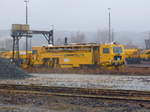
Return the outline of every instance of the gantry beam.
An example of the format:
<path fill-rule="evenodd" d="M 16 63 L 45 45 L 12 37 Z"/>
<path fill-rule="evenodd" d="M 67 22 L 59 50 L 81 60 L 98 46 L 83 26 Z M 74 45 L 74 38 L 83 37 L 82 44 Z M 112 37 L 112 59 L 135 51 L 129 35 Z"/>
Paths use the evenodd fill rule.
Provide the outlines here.
<path fill-rule="evenodd" d="M 44 31 L 32 30 L 25 30 L 27 31 L 23 30 L 12 30 L 12 32 L 11 36 L 13 39 L 13 58 L 12 56 L 13 60 L 14 60 L 19 62 L 20 58 L 19 54 L 20 56 L 19 49 L 19 41 L 22 37 L 29 38 L 30 36 L 30 38 L 34 35 L 39 35 L 39 34 L 43 35 L 46 40 L 47 40 L 49 46 L 50 45 L 54 45 L 54 38 L 53 40 L 54 36 L 53 35 L 54 31 L 52 30 L 48 31 Z"/>

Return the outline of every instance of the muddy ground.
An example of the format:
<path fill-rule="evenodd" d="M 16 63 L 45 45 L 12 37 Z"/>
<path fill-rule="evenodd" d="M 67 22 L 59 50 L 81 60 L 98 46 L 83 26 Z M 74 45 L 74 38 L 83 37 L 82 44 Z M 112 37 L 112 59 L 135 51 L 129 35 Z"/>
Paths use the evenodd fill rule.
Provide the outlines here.
<path fill-rule="evenodd" d="M 26 95 L 16 94 L 18 95 L 10 94 L 6 94 L 2 92 L 0 92 L 0 112 L 150 112 L 150 103 L 135 102 L 127 101 L 117 101 L 97 99 L 92 98 L 92 99 L 87 98 L 69 97 L 51 96 L 40 96 L 30 95 Z"/>

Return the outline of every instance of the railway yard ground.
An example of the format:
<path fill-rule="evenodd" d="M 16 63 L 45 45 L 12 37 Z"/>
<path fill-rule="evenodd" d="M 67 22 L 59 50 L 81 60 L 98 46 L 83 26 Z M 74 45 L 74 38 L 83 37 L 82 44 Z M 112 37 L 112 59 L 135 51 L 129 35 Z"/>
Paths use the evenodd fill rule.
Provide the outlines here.
<path fill-rule="evenodd" d="M 28 74 L 20 69 L 19 70 L 16 66 L 5 61 L 1 64 L 0 75 L 0 112 L 150 112 L 150 75 L 150 70 L 149 66 L 145 65 L 141 67 L 141 65 L 133 65 L 123 70 L 109 71 L 103 70 L 103 72 L 95 71 L 98 73 L 93 74 L 87 70 L 82 72 L 79 69 L 75 70 L 80 72 L 73 73 L 69 71 L 66 73 L 61 73 L 61 70 L 54 70 L 49 73 L 49 71 L 38 73 L 32 73 Z M 38 71 L 45 71 L 42 68 Z"/>
<path fill-rule="evenodd" d="M 97 75 L 91 74 L 93 75 L 77 74 L 29 74 L 33 76 L 25 79 L 6 79 L 0 80 L 0 111 L 3 112 L 61 112 L 150 112 L 150 76 L 144 76 L 114 75 Z M 83 92 L 76 94 L 79 88 L 83 91 L 82 88 L 87 89 Z M 65 89 L 69 87 L 70 91 Z M 57 87 L 59 87 L 59 91 L 57 91 Z"/>

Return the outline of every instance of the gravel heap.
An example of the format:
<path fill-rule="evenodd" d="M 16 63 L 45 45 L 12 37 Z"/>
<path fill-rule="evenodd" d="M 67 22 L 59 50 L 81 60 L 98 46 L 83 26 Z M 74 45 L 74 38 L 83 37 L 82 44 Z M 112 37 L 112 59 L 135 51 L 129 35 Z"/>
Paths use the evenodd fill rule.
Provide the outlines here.
<path fill-rule="evenodd" d="M 19 68 L 14 64 L 11 63 L 11 61 L 3 58 L 0 58 L 0 78 L 3 79 L 22 79 L 30 77 L 30 75 L 27 75 L 29 74 L 25 72 Z"/>

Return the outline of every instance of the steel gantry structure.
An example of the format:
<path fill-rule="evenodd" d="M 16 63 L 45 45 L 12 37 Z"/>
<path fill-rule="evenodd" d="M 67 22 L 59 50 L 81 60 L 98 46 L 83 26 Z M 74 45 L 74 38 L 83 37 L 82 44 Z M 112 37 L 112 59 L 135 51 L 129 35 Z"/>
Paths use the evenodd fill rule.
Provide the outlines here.
<path fill-rule="evenodd" d="M 12 58 L 15 63 L 16 61 L 16 64 L 19 64 L 20 62 L 20 54 L 19 50 L 20 52 L 19 47 L 19 42 L 22 37 L 28 38 L 28 37 L 32 38 L 32 36 L 36 34 L 40 35 L 39 34 L 43 35 L 46 40 L 47 40 L 49 46 L 50 45 L 54 45 L 54 30 L 46 31 L 31 30 L 12 30 L 11 36 L 13 39 L 13 45 Z"/>

